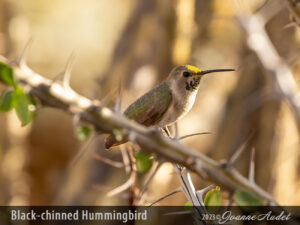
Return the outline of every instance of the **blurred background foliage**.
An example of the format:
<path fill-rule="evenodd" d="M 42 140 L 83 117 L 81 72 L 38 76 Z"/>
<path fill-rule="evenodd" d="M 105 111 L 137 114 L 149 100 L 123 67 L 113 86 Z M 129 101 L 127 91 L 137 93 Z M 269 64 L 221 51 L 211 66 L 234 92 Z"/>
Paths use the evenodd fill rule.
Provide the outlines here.
<path fill-rule="evenodd" d="M 0 54 L 12 58 L 18 57 L 29 39 L 33 37 L 34 41 L 28 55 L 29 67 L 48 78 L 54 78 L 63 71 L 70 54 L 74 51 L 76 56 L 71 82 L 71 86 L 80 93 L 90 98 L 102 99 L 109 95 L 108 107 L 113 105 L 120 81 L 122 85 L 122 110 L 139 96 L 152 88 L 166 77 L 173 66 L 183 64 L 192 64 L 204 69 L 235 68 L 236 73 L 217 74 L 208 76 L 202 80 L 196 102 L 191 112 L 178 123 L 180 135 L 198 132 L 212 132 L 211 135 L 196 136 L 183 140 L 184 144 L 217 160 L 228 159 L 243 142 L 250 130 L 256 131 L 246 154 L 239 160 L 237 167 L 240 172 L 247 175 L 250 150 L 253 145 L 256 150 L 256 182 L 275 197 L 279 203 L 285 205 L 300 205 L 300 181 L 299 134 L 292 115 L 286 103 L 271 91 L 273 85 L 264 74 L 264 69 L 255 54 L 248 49 L 246 37 L 235 19 L 234 3 L 230 0 L 151 0 L 147 1 L 135 0 L 0 0 Z M 118 149 L 108 152 L 103 149 L 103 134 L 88 145 L 86 152 L 74 166 L 69 164 L 84 144 L 75 138 L 72 118 L 63 112 L 48 108 L 40 108 L 33 123 L 23 128 L 14 113 L 0 114 L 0 205 L 65 205 L 69 204 L 88 205 L 127 205 L 129 193 L 125 192 L 113 197 L 106 197 L 107 192 L 127 181 L 127 176 L 124 170 L 111 167 L 97 160 L 93 155 L 98 154 L 119 161 L 123 160 Z M 292 70 L 296 81 L 300 80 L 300 28 L 295 26 L 288 26 L 291 22 L 290 13 L 282 0 L 278 12 L 267 24 L 267 31 L 276 49 Z M 165 163 L 158 171 L 145 196 L 144 203 L 151 202 L 180 185 L 171 164 Z M 252 13 L 263 9 L 266 14 L 270 6 L 279 0 L 266 1 L 262 0 L 243 0 L 242 2 Z M 187 200 L 183 194 L 178 194 L 158 203 L 162 205 L 184 205 Z M 196 176 L 192 176 L 196 187 L 200 189 L 210 184 Z M 138 174 L 138 186 L 145 180 L 145 174 Z M 4 90 L 5 86 L 0 86 L 0 91 Z"/>

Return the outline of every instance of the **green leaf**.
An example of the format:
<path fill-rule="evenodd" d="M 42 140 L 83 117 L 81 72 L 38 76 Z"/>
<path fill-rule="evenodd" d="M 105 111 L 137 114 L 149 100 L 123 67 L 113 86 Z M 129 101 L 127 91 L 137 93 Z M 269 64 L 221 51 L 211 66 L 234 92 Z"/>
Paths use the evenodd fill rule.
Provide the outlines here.
<path fill-rule="evenodd" d="M 13 107 L 13 91 L 4 91 L 1 96 L 0 99 L 0 111 L 2 112 L 6 112 L 10 111 Z"/>
<path fill-rule="evenodd" d="M 76 129 L 76 138 L 77 136 L 78 140 L 83 141 L 89 140 L 87 139 L 89 138 L 91 133 L 91 129 L 89 127 L 82 125 L 81 126 L 77 126 Z"/>
<path fill-rule="evenodd" d="M 207 206 L 220 206 L 222 202 L 222 195 L 220 191 L 220 188 L 217 186 L 216 188 L 209 191 L 207 193 L 205 196 L 204 201 L 204 205 Z"/>
<path fill-rule="evenodd" d="M 122 141 L 123 140 L 123 136 L 121 131 L 118 129 L 113 129 L 113 135 L 114 135 L 116 140 L 118 141 Z"/>
<path fill-rule="evenodd" d="M 184 206 L 184 209 L 187 210 L 191 210 L 192 209 L 192 205 L 190 201 L 187 201 Z"/>
<path fill-rule="evenodd" d="M 148 171 L 152 166 L 152 160 L 151 160 L 149 155 L 147 154 L 140 153 L 136 153 L 134 156 L 136 160 L 136 168 L 138 172 L 143 173 Z"/>
<path fill-rule="evenodd" d="M 0 63 L 0 80 L 1 80 L 5 83 L 11 86 L 16 87 L 16 83 L 13 75 L 13 69 L 10 67 L 2 63 Z"/>
<path fill-rule="evenodd" d="M 240 191 L 235 191 L 233 198 L 237 205 L 242 206 L 258 206 L 262 205 L 262 201 L 261 198 L 254 193 L 249 191 L 243 190 L 238 190 Z"/>
<path fill-rule="evenodd" d="M 12 101 L 11 103 L 13 108 L 17 108 L 16 107 L 18 103 L 19 98 L 23 95 L 24 95 L 24 92 L 22 88 L 18 86 L 16 86 L 15 89 L 12 94 Z"/>
<path fill-rule="evenodd" d="M 20 87 L 16 87 L 16 88 L 13 94 L 13 101 L 12 103 L 16 111 L 17 115 L 20 120 L 22 124 L 22 126 L 25 126 L 31 122 L 35 116 L 36 110 L 36 104 L 33 98 L 29 95 L 23 92 L 23 91 Z"/>
<path fill-rule="evenodd" d="M 186 207 L 191 207 L 192 206 L 190 202 L 188 200 L 185 204 Z"/>

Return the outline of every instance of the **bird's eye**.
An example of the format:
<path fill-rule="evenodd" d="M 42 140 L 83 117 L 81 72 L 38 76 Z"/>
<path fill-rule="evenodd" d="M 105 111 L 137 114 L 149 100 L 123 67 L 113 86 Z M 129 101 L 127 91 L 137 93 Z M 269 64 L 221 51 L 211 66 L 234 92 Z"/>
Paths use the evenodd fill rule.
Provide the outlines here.
<path fill-rule="evenodd" d="M 190 72 L 185 71 L 184 73 L 183 71 L 183 76 L 185 77 L 189 77 L 190 76 Z"/>

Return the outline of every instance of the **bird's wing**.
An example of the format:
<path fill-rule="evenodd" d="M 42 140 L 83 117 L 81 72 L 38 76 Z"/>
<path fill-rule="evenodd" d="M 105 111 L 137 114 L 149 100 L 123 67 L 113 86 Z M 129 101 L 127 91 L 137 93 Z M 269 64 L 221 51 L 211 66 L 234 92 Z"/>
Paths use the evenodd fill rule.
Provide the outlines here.
<path fill-rule="evenodd" d="M 151 126 L 157 124 L 162 118 L 164 114 L 167 110 L 172 100 L 172 93 L 168 85 L 164 82 L 149 92 L 142 96 L 129 106 L 123 114 L 129 119 L 135 120 L 137 122 L 146 126 Z"/>

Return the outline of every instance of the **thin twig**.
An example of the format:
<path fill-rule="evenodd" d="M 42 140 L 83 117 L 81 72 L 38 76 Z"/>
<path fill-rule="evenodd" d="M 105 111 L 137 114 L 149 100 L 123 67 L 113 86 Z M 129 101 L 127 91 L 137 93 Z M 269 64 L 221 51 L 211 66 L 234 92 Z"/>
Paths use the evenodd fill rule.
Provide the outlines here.
<path fill-rule="evenodd" d="M 140 191 L 140 192 L 136 199 L 136 202 L 138 202 L 138 206 L 143 195 L 149 186 L 150 183 L 163 163 L 165 162 L 161 160 L 158 160 L 157 164 L 154 170 L 147 179 Z"/>
<path fill-rule="evenodd" d="M 201 135 L 208 134 L 213 134 L 210 132 L 198 132 L 200 133 L 195 133 L 183 136 L 179 137 L 178 140 L 182 140 L 187 138 L 190 137 Z"/>
<path fill-rule="evenodd" d="M 296 26 L 298 25 L 294 22 L 291 22 L 283 26 L 282 31 L 287 30 L 285 29 L 291 28 Z"/>
<path fill-rule="evenodd" d="M 122 145 L 121 144 L 120 149 L 122 156 L 123 162 L 125 166 L 125 170 L 127 174 L 129 174 L 131 170 L 131 166 L 130 157 L 128 151 L 124 145 Z"/>
<path fill-rule="evenodd" d="M 96 134 L 92 134 L 89 139 L 85 142 L 81 148 L 72 160 L 69 165 L 70 168 L 74 167 L 79 160 L 79 159 L 83 157 L 83 156 L 86 152 L 86 150 L 95 139 L 97 136 Z"/>
<path fill-rule="evenodd" d="M 178 188 L 172 191 L 158 199 L 151 203 L 148 207 L 150 207 L 159 202 L 165 199 L 170 196 L 172 196 L 172 195 L 182 191 L 181 188 L 181 187 Z"/>
<path fill-rule="evenodd" d="M 130 188 L 133 183 L 135 182 L 135 178 L 136 174 L 135 173 L 131 173 L 130 177 L 129 178 L 125 183 L 110 191 L 106 194 L 107 197 L 111 197 L 116 195 Z"/>
<path fill-rule="evenodd" d="M 110 159 L 105 157 L 98 154 L 94 154 L 93 157 L 98 160 L 104 163 L 114 167 L 117 168 L 124 168 L 125 164 L 124 166 L 124 163 L 116 161 Z"/>

